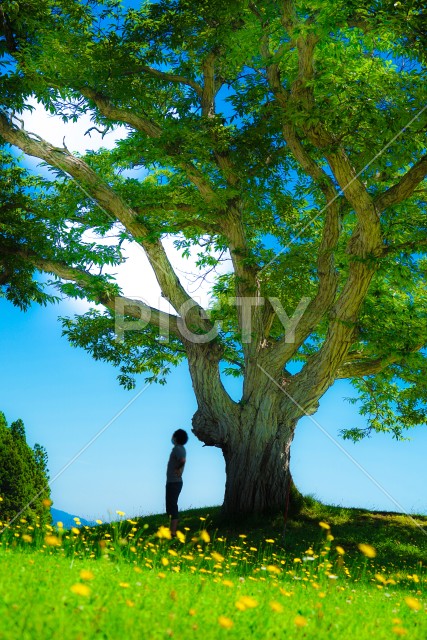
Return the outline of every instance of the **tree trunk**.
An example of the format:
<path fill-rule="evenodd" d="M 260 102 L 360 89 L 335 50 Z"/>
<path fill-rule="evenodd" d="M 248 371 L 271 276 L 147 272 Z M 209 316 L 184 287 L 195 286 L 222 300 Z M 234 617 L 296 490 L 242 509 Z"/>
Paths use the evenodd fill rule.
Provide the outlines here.
<path fill-rule="evenodd" d="M 199 402 L 199 409 L 193 417 L 193 433 L 207 445 L 220 447 L 224 456 L 226 471 L 226 483 L 223 510 L 226 515 L 277 512 L 286 511 L 291 483 L 290 467 L 290 449 L 296 422 L 295 416 L 284 415 L 280 408 L 281 391 L 274 389 L 244 405 L 236 404 L 234 413 L 226 412 L 216 404 L 215 410 L 216 418 L 212 421 L 212 413 Z"/>
<path fill-rule="evenodd" d="M 231 400 L 221 383 L 217 361 L 212 350 L 205 347 L 205 353 L 199 346 L 196 350 L 189 345 L 188 358 L 192 380 L 198 403 L 198 409 L 193 417 L 192 423 L 194 435 L 206 445 L 221 448 L 225 461 L 226 481 L 223 510 L 226 515 L 286 512 L 290 493 L 294 499 L 298 493 L 292 485 L 290 470 L 290 449 L 297 420 L 305 413 L 291 402 L 285 403 L 286 398 L 280 386 L 272 383 L 270 378 L 258 368 L 247 377 L 242 400 L 237 403 Z"/>
<path fill-rule="evenodd" d="M 291 479 L 289 463 L 290 459 L 290 447 L 292 439 L 292 432 L 288 430 L 289 435 L 288 440 L 274 436 L 266 441 L 251 436 L 231 441 L 223 448 L 223 452 L 226 468 L 226 483 L 223 507 L 224 513 L 231 515 L 237 514 L 285 512 L 288 503 Z"/>

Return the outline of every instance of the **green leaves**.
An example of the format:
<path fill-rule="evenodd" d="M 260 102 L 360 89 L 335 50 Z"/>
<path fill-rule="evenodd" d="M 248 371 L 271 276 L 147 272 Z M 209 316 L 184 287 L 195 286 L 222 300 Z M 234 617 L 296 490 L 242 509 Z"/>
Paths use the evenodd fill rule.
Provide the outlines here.
<path fill-rule="evenodd" d="M 63 334 L 67 336 L 72 345 L 84 348 L 97 360 L 103 360 L 109 362 L 119 369 L 118 382 L 127 389 L 135 388 L 135 377 L 139 374 L 145 375 L 146 381 L 164 383 L 171 366 L 175 366 L 181 362 L 185 355 L 180 342 L 171 336 L 166 340 L 162 339 L 157 329 L 149 325 L 142 329 L 133 331 L 129 330 L 124 332 L 124 340 L 119 342 L 115 327 L 115 316 L 108 311 L 103 313 L 92 308 L 88 313 L 72 318 L 62 318 Z M 134 319 L 126 316 L 123 321 L 131 321 Z"/>
<path fill-rule="evenodd" d="M 29 251 L 33 253 L 46 251 L 50 253 L 50 245 L 46 237 L 47 233 L 47 224 L 37 216 L 37 209 L 30 193 L 36 194 L 40 186 L 40 182 L 37 178 L 31 177 L 21 168 L 17 164 L 14 158 L 4 147 L 0 147 L 0 188 L 1 192 L 0 213 L 0 294 L 22 309 L 26 309 L 32 302 L 46 304 L 55 300 L 52 295 L 44 291 L 42 284 L 34 280 L 35 266 L 29 257 Z"/>
<path fill-rule="evenodd" d="M 25 517 L 30 523 L 44 523 L 51 524 L 50 511 L 42 502 L 50 497 L 50 488 L 48 484 L 47 453 L 41 445 L 37 444 L 32 450 L 26 442 L 24 423 L 19 419 L 13 422 L 9 428 L 4 414 L 0 411 L 0 495 L 2 499 L 0 503 L 0 519 L 4 525 L 15 516 Z"/>
<path fill-rule="evenodd" d="M 158 267 L 161 240 L 170 235 L 183 256 L 194 256 L 196 275 L 213 274 L 211 317 L 222 324 L 218 339 L 227 374 L 246 373 L 253 362 L 241 344 L 242 320 L 228 300 L 242 293 L 277 298 L 290 313 L 304 296 L 313 301 L 302 342 L 286 351 L 286 358 L 309 364 L 319 362 L 341 330 L 345 333 L 329 352 L 334 356 L 323 368 L 330 384 L 348 353 L 366 361 L 391 359 L 392 379 L 378 377 L 359 387 L 373 428 L 400 435 L 399 426 L 424 420 L 423 409 L 412 402 L 403 369 L 410 371 L 417 349 L 426 344 L 426 180 L 406 185 L 404 198 L 395 199 L 381 214 L 377 247 L 366 250 L 368 228 L 377 229 L 374 201 L 396 184 L 425 153 L 426 111 L 425 54 L 421 45 L 426 24 L 418 1 L 335 2 L 333 10 L 324 0 L 290 3 L 203 1 L 163 0 L 127 10 L 118 2 L 58 0 L 40 3 L 5 2 L 2 41 L 4 72 L 0 84 L 3 111 L 20 110 L 32 94 L 54 115 L 77 122 L 89 112 L 94 126 L 109 132 L 120 123 L 126 132 L 112 150 L 100 149 L 81 155 L 78 170 L 56 170 L 50 183 L 32 179 L 6 159 L 0 176 L 5 189 L 0 232 L 0 281 L 4 295 L 19 306 L 50 299 L 33 278 L 35 267 L 54 263 L 62 294 L 105 303 L 120 291 L 114 279 L 105 272 L 124 261 L 123 242 L 134 241 L 145 247 L 165 296 L 178 310 L 186 294 L 164 255 Z M 93 312 L 63 324 L 71 342 L 120 367 L 120 382 L 129 387 L 139 372 L 163 382 L 168 369 L 182 359 L 184 344 L 176 339 L 164 344 L 157 329 L 148 326 L 140 335 L 130 332 L 123 344 L 116 343 L 112 314 Z M 283 324 L 267 314 L 258 317 L 256 355 L 284 343 Z M 215 272 L 223 256 L 233 263 L 232 273 Z M 374 410 L 373 395 L 380 397 L 377 414 Z M 421 351 L 418 375 L 425 364 Z M 353 429 L 352 438 L 364 435 Z"/>
<path fill-rule="evenodd" d="M 351 428 L 342 430 L 343 437 L 355 441 L 359 440 L 372 432 L 389 433 L 398 440 L 407 439 L 406 430 L 427 422 L 427 386 L 425 382 L 427 371 L 427 360 L 425 351 L 404 356 L 399 363 L 390 366 L 379 374 L 354 380 L 352 384 L 358 390 L 358 400 L 361 415 L 365 416 L 368 426 L 364 429 Z"/>

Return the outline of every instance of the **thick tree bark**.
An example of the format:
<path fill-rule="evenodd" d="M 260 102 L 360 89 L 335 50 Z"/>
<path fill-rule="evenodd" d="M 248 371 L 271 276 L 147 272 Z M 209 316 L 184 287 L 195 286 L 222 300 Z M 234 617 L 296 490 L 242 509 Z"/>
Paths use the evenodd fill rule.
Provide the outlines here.
<path fill-rule="evenodd" d="M 288 439 L 276 435 L 265 441 L 261 438 L 255 438 L 251 436 L 228 443 L 223 449 L 226 469 L 226 483 L 223 510 L 227 515 L 256 513 L 285 512 L 287 505 L 291 479 L 290 470 L 290 448 L 294 430 L 287 429 Z"/>
<path fill-rule="evenodd" d="M 236 515 L 285 511 L 291 480 L 289 464 L 290 460 L 290 448 L 297 419 L 294 406 L 288 412 L 283 406 L 283 395 L 281 389 L 272 384 L 268 378 L 258 369 L 258 385 L 250 398 L 240 403 L 233 403 L 219 381 L 219 374 L 215 375 L 215 364 L 205 360 L 203 368 L 190 360 L 190 370 L 199 407 L 193 418 L 193 433 L 207 445 L 220 447 L 224 456 L 226 472 L 226 483 L 223 507 L 224 513 L 231 516 Z"/>

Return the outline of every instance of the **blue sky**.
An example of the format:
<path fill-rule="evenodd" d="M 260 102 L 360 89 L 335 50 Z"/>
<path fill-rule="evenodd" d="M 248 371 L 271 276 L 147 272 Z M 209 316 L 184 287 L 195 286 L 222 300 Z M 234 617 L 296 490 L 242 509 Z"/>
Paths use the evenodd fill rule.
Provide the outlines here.
<path fill-rule="evenodd" d="M 34 307 L 24 314 L 4 300 L 0 300 L 0 350 L 2 357 L 0 376 L 0 406 L 9 422 L 21 417 L 25 422 L 28 443 L 40 442 L 48 450 L 51 479 L 57 475 L 96 434 L 111 422 L 110 426 L 51 484 L 54 507 L 88 518 L 108 519 L 121 509 L 131 516 L 162 512 L 164 508 L 164 481 L 172 431 L 179 427 L 189 430 L 196 405 L 186 364 L 173 371 L 166 386 L 152 385 L 136 397 L 146 384 L 142 378 L 134 391 L 126 391 L 118 386 L 115 369 L 106 363 L 96 362 L 82 350 L 71 347 L 62 335 L 58 315 L 74 314 L 75 308 L 68 302 L 46 308 Z M 341 381 L 323 397 L 318 414 L 299 423 L 292 450 L 292 469 L 295 481 L 303 493 L 311 494 L 328 503 L 396 511 L 427 513 L 425 452 L 427 443 L 427 429 L 421 427 L 410 432 L 411 442 L 397 442 L 384 435 L 377 435 L 359 444 L 344 442 L 336 434 L 341 427 L 364 423 L 355 408 L 343 400 L 353 392 L 347 383 Z M 191 434 L 180 507 L 186 508 L 221 504 L 225 477 L 222 455 L 219 450 L 204 446 Z M 239 383 L 230 379 L 229 390 L 237 399 Z M 130 405 L 117 419 L 112 420 L 131 401 Z M 345 455 L 344 450 L 353 457 L 355 463 Z"/>

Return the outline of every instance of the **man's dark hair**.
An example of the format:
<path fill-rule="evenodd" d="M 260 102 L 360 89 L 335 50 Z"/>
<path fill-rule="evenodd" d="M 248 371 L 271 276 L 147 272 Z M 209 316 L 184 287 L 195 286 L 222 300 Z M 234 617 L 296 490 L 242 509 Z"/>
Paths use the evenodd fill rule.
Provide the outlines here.
<path fill-rule="evenodd" d="M 179 429 L 174 432 L 173 436 L 175 439 L 176 443 L 180 445 L 184 445 L 186 444 L 188 440 L 188 436 L 186 431 L 182 429 Z"/>

